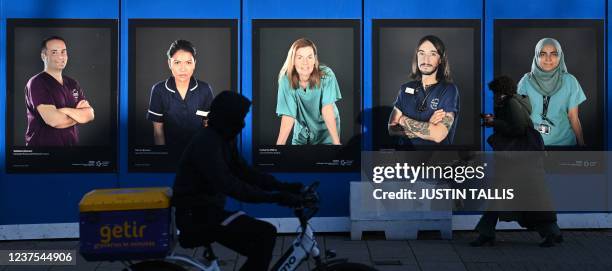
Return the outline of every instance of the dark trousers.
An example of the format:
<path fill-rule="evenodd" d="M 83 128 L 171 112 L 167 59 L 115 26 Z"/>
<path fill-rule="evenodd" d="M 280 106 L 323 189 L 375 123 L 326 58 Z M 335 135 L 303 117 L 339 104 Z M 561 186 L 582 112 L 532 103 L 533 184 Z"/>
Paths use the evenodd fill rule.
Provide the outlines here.
<path fill-rule="evenodd" d="M 240 270 L 244 271 L 253 270 L 257 271 L 268 270 L 276 238 L 276 228 L 271 224 L 246 215 L 239 215 L 229 222 L 226 220 L 221 223 L 217 223 L 211 224 L 211 220 L 206 219 L 205 215 L 196 216 L 190 212 L 176 215 L 177 226 L 181 232 L 180 241 L 184 247 L 188 247 L 201 246 L 207 243 L 217 242 L 224 246 L 233 250 L 246 257 L 247 260 Z"/>
<path fill-rule="evenodd" d="M 477 224 L 476 229 L 481 235 L 489 237 L 495 237 L 495 229 L 499 216 L 499 212 L 495 211 L 485 211 Z M 556 222 L 542 222 L 538 223 L 533 223 L 533 229 L 537 231 L 541 237 L 545 237 L 550 235 L 554 235 L 556 236 L 561 234 L 560 230 Z"/>

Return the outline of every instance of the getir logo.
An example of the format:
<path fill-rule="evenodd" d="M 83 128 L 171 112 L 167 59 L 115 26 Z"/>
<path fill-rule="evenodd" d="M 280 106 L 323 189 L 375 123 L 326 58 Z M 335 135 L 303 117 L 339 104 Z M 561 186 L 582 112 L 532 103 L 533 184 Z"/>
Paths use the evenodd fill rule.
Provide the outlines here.
<path fill-rule="evenodd" d="M 142 238 L 144 235 L 144 229 L 148 226 L 144 225 L 139 225 L 134 221 L 130 224 L 127 220 L 121 225 L 114 224 L 111 228 L 111 225 L 105 225 L 100 228 L 101 243 L 106 244 L 110 243 L 113 239 L 126 238 Z"/>

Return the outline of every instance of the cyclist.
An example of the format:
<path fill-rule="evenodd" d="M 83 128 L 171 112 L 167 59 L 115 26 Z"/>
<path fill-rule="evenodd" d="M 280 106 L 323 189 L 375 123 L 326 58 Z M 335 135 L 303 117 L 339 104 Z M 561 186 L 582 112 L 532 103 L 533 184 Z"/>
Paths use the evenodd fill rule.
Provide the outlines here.
<path fill-rule="evenodd" d="M 180 160 L 173 188 L 172 204 L 176 209 L 176 223 L 180 233 L 179 241 L 183 247 L 196 247 L 215 241 L 249 258 L 240 270 L 268 270 L 276 237 L 276 228 L 270 223 L 253 218 L 240 211 L 230 211 L 225 209 L 226 196 L 229 196 L 243 202 L 256 203 L 277 203 L 283 206 L 293 207 L 301 205 L 302 199 L 299 194 L 303 184 L 281 182 L 269 174 L 259 172 L 247 165 L 237 152 L 236 139 L 245 124 L 244 119 L 249 111 L 251 103 L 246 97 L 231 91 L 223 91 L 213 100 L 210 109 L 208 127 L 202 128 L 195 134 L 186 148 Z"/>

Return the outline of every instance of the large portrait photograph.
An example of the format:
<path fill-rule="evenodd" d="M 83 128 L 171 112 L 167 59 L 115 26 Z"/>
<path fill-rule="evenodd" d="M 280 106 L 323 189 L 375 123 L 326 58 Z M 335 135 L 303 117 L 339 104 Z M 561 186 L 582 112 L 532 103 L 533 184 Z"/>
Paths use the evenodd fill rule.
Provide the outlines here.
<path fill-rule="evenodd" d="M 116 20 L 38 19 L 7 19 L 7 119 L 6 124 L 7 172 L 14 173 L 57 172 L 112 172 L 116 171 L 117 111 L 118 24 Z"/>
<path fill-rule="evenodd" d="M 361 123 L 359 118 L 361 107 L 361 58 L 359 20 L 253 20 L 253 165 L 268 171 L 350 171 L 358 168 L 361 139 Z"/>
<path fill-rule="evenodd" d="M 479 116 L 481 105 L 481 53 L 480 20 L 469 20 L 443 19 L 437 20 L 379 19 L 373 21 L 373 55 L 372 125 L 371 130 L 374 150 L 442 150 L 457 149 L 480 150 L 481 128 L 479 124 Z"/>
<path fill-rule="evenodd" d="M 128 170 L 135 172 L 175 172 L 177 163 L 184 149 L 194 134 L 201 128 L 207 126 L 207 116 L 214 96 L 224 90 L 237 91 L 237 20 L 172 20 L 150 19 L 129 19 L 129 78 L 128 165 Z"/>

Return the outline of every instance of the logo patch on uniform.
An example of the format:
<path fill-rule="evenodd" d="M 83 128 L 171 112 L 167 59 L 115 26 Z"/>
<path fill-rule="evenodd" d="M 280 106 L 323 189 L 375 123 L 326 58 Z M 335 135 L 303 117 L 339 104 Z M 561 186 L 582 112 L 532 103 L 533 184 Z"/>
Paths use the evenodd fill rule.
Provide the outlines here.
<path fill-rule="evenodd" d="M 439 99 L 437 98 L 435 98 L 431 100 L 430 105 L 431 109 L 433 110 L 437 110 L 438 105 L 439 103 Z"/>
<path fill-rule="evenodd" d="M 79 93 L 77 89 L 73 89 L 72 91 L 72 95 L 75 101 L 78 101 L 79 95 Z"/>
<path fill-rule="evenodd" d="M 414 89 L 409 87 L 406 87 L 405 89 L 405 93 L 412 94 L 414 94 Z"/>

